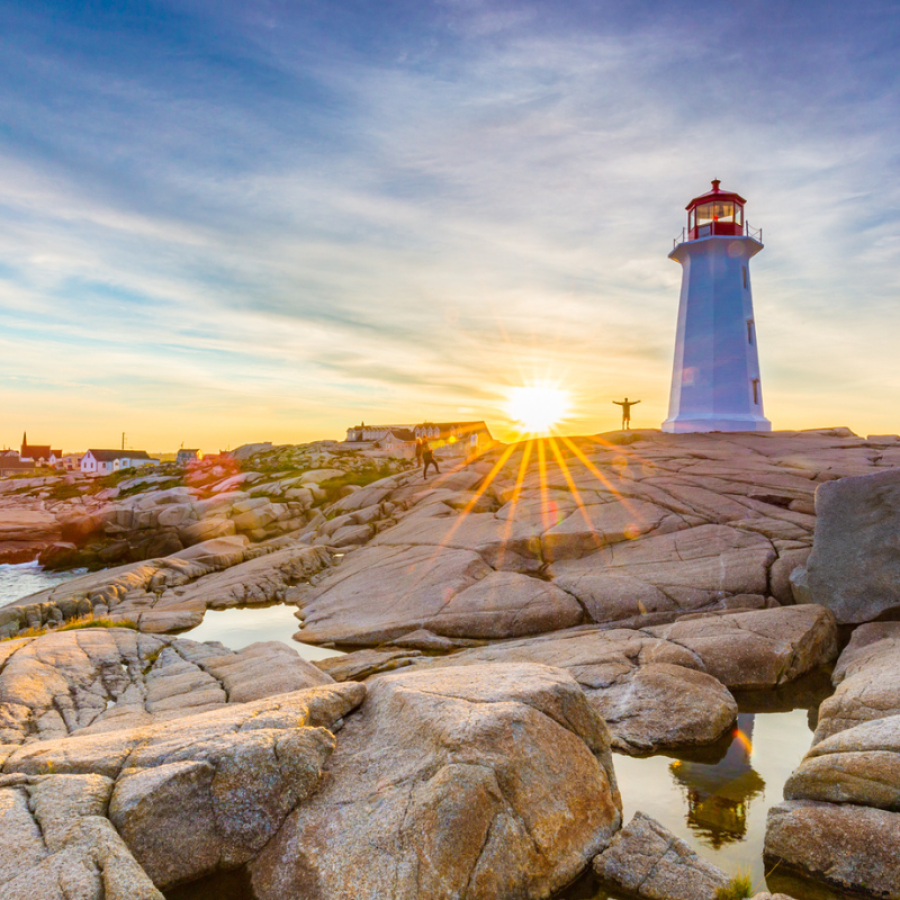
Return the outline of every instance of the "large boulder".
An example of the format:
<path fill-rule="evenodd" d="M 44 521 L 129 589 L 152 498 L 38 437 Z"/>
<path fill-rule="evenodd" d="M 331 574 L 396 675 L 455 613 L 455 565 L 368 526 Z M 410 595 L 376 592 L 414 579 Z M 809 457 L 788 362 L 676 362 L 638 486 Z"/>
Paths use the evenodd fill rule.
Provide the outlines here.
<path fill-rule="evenodd" d="M 651 817 L 638 811 L 631 821 L 613 840 L 609 847 L 593 861 L 593 869 L 602 883 L 624 890 L 631 896 L 653 900 L 716 900 L 719 892 L 730 880 L 724 871 L 700 857 L 684 842 Z"/>
<path fill-rule="evenodd" d="M 720 682 L 702 671 L 702 662 L 688 650 L 672 643 L 631 630 L 579 629 L 535 638 L 504 642 L 459 652 L 446 657 L 408 661 L 418 667 L 443 669 L 464 666 L 481 666 L 487 663 L 538 663 L 568 670 L 581 686 L 590 704 L 609 726 L 614 748 L 626 753 L 645 753 L 663 749 L 710 743 L 720 737 L 735 721 L 737 706 L 732 696 Z"/>
<path fill-rule="evenodd" d="M 605 727 L 569 674 L 540 665 L 488 665 L 454 670 L 401 672 L 373 681 L 365 707 L 347 721 L 329 765 L 329 778 L 289 819 L 250 867 L 255 895 L 261 900 L 300 896 L 312 900 L 347 897 L 363 900 L 464 896 L 473 900 L 546 897 L 567 884 L 606 846 L 620 825 L 620 806 Z"/>
<path fill-rule="evenodd" d="M 111 779 L 95 775 L 71 775 L 29 776 L 0 776 L 0 892 L 5 900 L 165 900 L 140 867 L 105 816 L 113 786 Z"/>
<path fill-rule="evenodd" d="M 703 662 L 705 670 L 732 690 L 745 690 L 772 688 L 792 681 L 815 668 L 832 662 L 837 656 L 837 628 L 832 614 L 825 608 L 814 606 L 797 606 L 728 614 L 684 618 L 672 624 L 647 628 L 646 632 L 673 642 L 696 653 Z"/>
<path fill-rule="evenodd" d="M 109 818 L 153 883 L 162 888 L 198 878 L 219 869 L 234 868 L 250 860 L 278 830 L 287 815 L 315 789 L 334 746 L 332 731 L 340 727 L 344 716 L 361 702 L 367 689 L 361 684 L 350 683 L 309 689 L 250 703 L 237 704 L 174 722 L 27 744 L 10 752 L 3 765 L 4 774 L 38 775 L 50 771 L 64 776 L 91 773 L 116 781 L 109 800 Z"/>
<path fill-rule="evenodd" d="M 812 600 L 831 609 L 839 622 L 853 624 L 871 621 L 889 610 L 900 608 L 900 470 L 892 470 L 843 479 L 821 485 L 816 492 L 817 519 L 813 549 L 808 562 L 807 581 Z"/>
<path fill-rule="evenodd" d="M 816 879 L 846 890 L 859 891 L 862 895 L 893 899 L 900 897 L 900 867 L 896 864 L 900 854 L 900 814 L 847 804 L 843 805 L 810 801 L 789 801 L 771 808 L 768 813 L 764 852 L 771 867 L 779 861 Z"/>
<path fill-rule="evenodd" d="M 395 639 L 424 628 L 438 635 L 498 639 L 564 628 L 581 622 L 583 612 L 576 600 L 552 584 L 517 573 L 493 571 L 475 551 L 424 546 L 406 547 L 371 546 L 355 554 L 325 578 L 312 592 L 305 591 L 296 598 L 303 608 L 304 624 L 298 639 L 312 643 L 373 644 Z"/>

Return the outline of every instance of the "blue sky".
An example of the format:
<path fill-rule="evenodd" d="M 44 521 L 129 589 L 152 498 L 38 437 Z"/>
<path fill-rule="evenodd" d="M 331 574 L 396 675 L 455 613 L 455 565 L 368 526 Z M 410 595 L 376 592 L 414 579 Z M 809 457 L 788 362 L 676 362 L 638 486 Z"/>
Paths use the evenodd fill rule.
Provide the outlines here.
<path fill-rule="evenodd" d="M 665 418 L 681 269 L 666 257 L 684 223 L 684 205 L 716 178 L 748 198 L 748 219 L 763 230 L 766 248 L 753 262 L 753 282 L 766 411 L 777 429 L 846 424 L 861 433 L 900 432 L 900 8 L 894 3 L 458 2 L 0 3 L 0 443 L 17 445 L 22 433 L 72 449 L 116 445 L 123 430 L 136 447 L 220 449 L 250 440 L 295 441 L 338 436 L 354 422 L 485 418 L 503 431 L 508 389 L 537 378 L 561 383 L 573 393 L 572 432 L 596 432 L 617 426 L 612 398 L 641 397 L 634 424 L 656 427 Z"/>

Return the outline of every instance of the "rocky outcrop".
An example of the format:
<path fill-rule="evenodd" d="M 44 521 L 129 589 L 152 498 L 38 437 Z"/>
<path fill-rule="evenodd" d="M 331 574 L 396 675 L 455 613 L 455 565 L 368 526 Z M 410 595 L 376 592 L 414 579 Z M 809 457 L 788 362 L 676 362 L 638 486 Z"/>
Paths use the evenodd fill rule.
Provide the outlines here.
<path fill-rule="evenodd" d="M 900 622 L 868 623 L 855 629 L 849 643 L 839 658 L 833 674 L 833 682 L 837 686 L 833 696 L 825 700 L 820 707 L 814 743 L 862 723 L 894 715 L 900 715 Z"/>
<path fill-rule="evenodd" d="M 330 556 L 324 549 L 282 539 L 260 546 L 251 546 L 245 537 L 237 536 L 214 539 L 164 558 L 135 563 L 71 579 L 49 590 L 23 598 L 0 609 L 0 636 L 13 636 L 26 628 L 54 627 L 70 619 L 85 616 L 106 617 L 133 622 L 140 630 L 150 632 L 175 631 L 193 627 L 200 623 L 207 608 L 222 609 L 239 605 L 252 605 L 283 601 L 289 588 L 307 579 L 330 564 Z"/>
<path fill-rule="evenodd" d="M 335 742 L 331 731 L 339 727 L 344 716 L 362 701 L 366 689 L 359 683 L 318 687 L 248 703 L 236 704 L 173 722 L 30 743 L 9 752 L 2 767 L 5 774 L 39 775 L 50 771 L 60 775 L 90 774 L 114 781 L 109 801 L 109 818 L 137 860 L 158 888 L 195 879 L 216 869 L 236 867 L 252 858 L 279 829 L 286 816 L 315 789 Z"/>
<path fill-rule="evenodd" d="M 818 879 L 843 889 L 861 891 L 865 895 L 888 898 L 900 897 L 900 869 L 896 866 L 900 853 L 900 815 L 882 810 L 856 806 L 804 801 L 790 801 L 770 809 L 767 820 L 765 852 L 772 861 L 782 860 L 784 864 L 797 868 Z"/>
<path fill-rule="evenodd" d="M 716 900 L 717 892 L 728 884 L 729 878 L 721 869 L 698 856 L 688 845 L 655 820 L 641 812 L 637 812 L 631 821 L 613 840 L 608 848 L 593 861 L 593 869 L 602 883 L 627 892 L 631 896 L 653 900 Z"/>
<path fill-rule="evenodd" d="M 0 776 L 0 832 L 3 836 L 0 854 L 0 892 L 5 900 L 164 900 L 105 816 L 113 786 L 111 779 L 95 775 L 67 775 L 29 776 Z"/>
<path fill-rule="evenodd" d="M 813 550 L 808 562 L 807 581 L 812 601 L 830 608 L 839 622 L 853 624 L 871 621 L 887 611 L 900 608 L 900 471 L 891 470 L 875 474 L 848 478 L 822 485 L 816 492 L 817 517 Z"/>
<path fill-rule="evenodd" d="M 335 570 L 292 597 L 302 607 L 303 641 L 368 646 L 385 642 L 403 643 L 405 636 L 425 629 L 438 637 L 493 640 L 586 624 L 651 626 L 674 621 L 695 612 L 759 609 L 793 602 L 791 575 L 806 563 L 812 545 L 814 492 L 819 484 L 881 467 L 883 451 L 839 429 L 819 432 L 760 435 L 664 435 L 654 432 L 634 433 L 627 447 L 600 439 L 557 440 L 540 454 L 528 443 L 492 452 L 478 463 L 423 483 L 417 475 L 400 475 L 357 492 L 326 509 L 335 519 L 307 527 L 315 542 L 345 535 L 358 545 Z M 541 582 L 539 604 L 527 601 L 524 579 Z M 484 580 L 491 617 L 479 616 L 478 586 Z M 385 518 L 372 520 L 365 511 L 377 506 Z"/>
<path fill-rule="evenodd" d="M 74 735 L 133 729 L 282 693 L 333 683 L 331 678 L 280 642 L 256 643 L 236 653 L 222 646 L 113 628 L 109 629 L 84 629 L 0 643 L 0 745 L 28 744 Z"/>
<path fill-rule="evenodd" d="M 742 613 L 698 615 L 671 625 L 638 630 L 585 627 L 533 638 L 505 641 L 440 657 L 409 656 L 408 651 L 395 651 L 383 661 L 372 650 L 352 653 L 326 666 L 335 677 L 369 677 L 380 664 L 436 668 L 515 662 L 540 663 L 568 670 L 583 688 L 592 706 L 607 721 L 615 749 L 629 754 L 712 743 L 733 725 L 738 708 L 728 689 L 773 688 L 793 681 L 811 670 L 831 662 L 836 654 L 836 630 L 832 615 L 821 607 L 792 607 Z"/>
<path fill-rule="evenodd" d="M 837 628 L 832 614 L 820 606 L 799 606 L 741 613 L 686 617 L 673 624 L 647 628 L 645 632 L 687 648 L 700 657 L 705 671 L 733 690 L 754 690 L 772 688 L 791 682 L 815 668 L 832 662 L 838 655 Z"/>
<path fill-rule="evenodd" d="M 813 747 L 785 784 L 786 802 L 769 810 L 765 846 L 766 854 L 813 878 L 844 888 L 871 892 L 874 896 L 900 897 L 900 880 L 895 862 L 900 851 L 900 651 L 900 622 L 882 622 L 858 626 L 836 665 L 833 678 L 838 690 L 821 704 Z"/>
<path fill-rule="evenodd" d="M 558 670 L 536 665 L 492 665 L 451 670 L 394 673 L 373 682 L 365 706 L 346 721 L 330 763 L 328 781 L 289 817 L 279 833 L 250 866 L 254 891 L 260 900 L 299 896 L 314 900 L 342 897 L 373 898 L 469 897 L 473 900 L 546 897 L 569 882 L 606 846 L 620 825 L 620 808 L 605 726 L 591 709 L 575 681 Z"/>

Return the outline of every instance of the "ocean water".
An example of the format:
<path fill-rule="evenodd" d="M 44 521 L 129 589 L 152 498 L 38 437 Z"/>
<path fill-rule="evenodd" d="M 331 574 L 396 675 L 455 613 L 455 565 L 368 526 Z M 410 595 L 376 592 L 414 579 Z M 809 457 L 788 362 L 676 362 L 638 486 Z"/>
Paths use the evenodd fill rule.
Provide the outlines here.
<path fill-rule="evenodd" d="M 85 573 L 84 569 L 61 571 L 46 571 L 35 561 L 18 564 L 0 564 L 0 607 L 13 601 L 37 592 L 42 591 Z"/>

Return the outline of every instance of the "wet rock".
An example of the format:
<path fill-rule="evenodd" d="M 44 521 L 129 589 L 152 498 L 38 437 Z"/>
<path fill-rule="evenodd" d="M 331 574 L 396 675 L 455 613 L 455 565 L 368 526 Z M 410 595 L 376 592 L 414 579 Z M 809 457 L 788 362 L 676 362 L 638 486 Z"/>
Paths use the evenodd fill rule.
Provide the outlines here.
<path fill-rule="evenodd" d="M 789 801 L 769 809 L 765 842 L 766 858 L 772 861 L 780 860 L 814 878 L 843 889 L 863 891 L 870 895 L 891 898 L 900 896 L 900 869 L 896 866 L 900 853 L 900 814 L 864 807 L 805 801 Z"/>
<path fill-rule="evenodd" d="M 255 894 L 262 900 L 302 895 L 310 900 L 348 896 L 406 898 L 464 896 L 472 898 L 545 897 L 572 880 L 609 841 L 620 825 L 620 809 L 605 726 L 589 707 L 579 687 L 567 674 L 543 666 L 509 665 L 438 671 L 404 672 L 383 676 L 372 683 L 365 707 L 348 719 L 329 764 L 329 779 L 289 817 L 278 834 L 250 866 Z"/>
<path fill-rule="evenodd" d="M 900 607 L 900 471 L 890 470 L 874 474 L 848 478 L 820 486 L 816 494 L 817 520 L 813 550 L 808 563 L 808 582 L 812 600 L 831 609 L 839 623 L 859 623 L 871 621 L 886 611 Z"/>
<path fill-rule="evenodd" d="M 625 890 L 631 895 L 649 900 L 715 900 L 717 891 L 728 884 L 729 878 L 721 869 L 698 856 L 688 845 L 646 814 L 638 811 L 631 821 L 613 840 L 608 848 L 593 861 L 594 871 L 603 883 Z"/>

